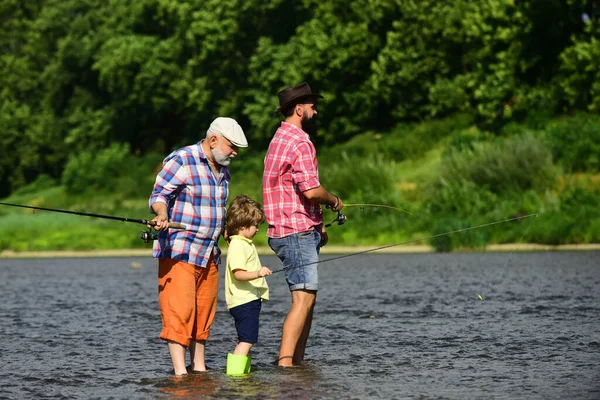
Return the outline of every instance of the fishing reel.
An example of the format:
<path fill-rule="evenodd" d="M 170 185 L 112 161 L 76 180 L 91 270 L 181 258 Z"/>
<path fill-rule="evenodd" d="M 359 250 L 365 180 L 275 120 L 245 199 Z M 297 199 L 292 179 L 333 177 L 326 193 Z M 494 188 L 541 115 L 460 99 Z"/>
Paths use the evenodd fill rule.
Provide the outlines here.
<path fill-rule="evenodd" d="M 158 236 L 155 230 L 152 229 L 142 230 L 141 233 L 140 238 L 145 242 L 143 243 L 148 243 L 150 242 L 158 239 Z"/>
<path fill-rule="evenodd" d="M 347 221 L 347 217 L 342 213 L 338 211 L 337 216 L 333 221 L 325 225 L 326 229 L 336 223 L 338 224 L 336 225 L 342 225 Z"/>

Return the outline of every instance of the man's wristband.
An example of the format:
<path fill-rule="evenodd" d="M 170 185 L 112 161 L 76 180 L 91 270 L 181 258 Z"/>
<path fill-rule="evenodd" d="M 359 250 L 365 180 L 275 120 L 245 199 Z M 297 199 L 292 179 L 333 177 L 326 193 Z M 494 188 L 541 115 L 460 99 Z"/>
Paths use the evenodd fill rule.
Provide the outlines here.
<path fill-rule="evenodd" d="M 332 208 L 337 208 L 339 204 L 340 200 L 338 196 L 336 195 L 333 196 L 336 198 L 336 202 L 335 205 L 332 206 Z"/>

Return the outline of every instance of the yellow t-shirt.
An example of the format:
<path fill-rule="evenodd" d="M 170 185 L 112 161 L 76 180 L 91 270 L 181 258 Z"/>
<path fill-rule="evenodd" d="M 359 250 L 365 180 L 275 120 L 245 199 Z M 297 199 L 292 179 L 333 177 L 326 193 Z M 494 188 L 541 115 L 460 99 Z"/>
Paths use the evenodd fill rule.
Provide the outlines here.
<path fill-rule="evenodd" d="M 231 238 L 228 248 L 225 279 L 225 289 L 226 301 L 228 309 L 259 299 L 269 300 L 269 290 L 265 277 L 255 279 L 248 281 L 239 281 L 235 279 L 233 271 L 237 269 L 243 270 L 251 272 L 260 270 L 262 266 L 255 247 L 252 241 L 240 235 L 233 235 Z"/>

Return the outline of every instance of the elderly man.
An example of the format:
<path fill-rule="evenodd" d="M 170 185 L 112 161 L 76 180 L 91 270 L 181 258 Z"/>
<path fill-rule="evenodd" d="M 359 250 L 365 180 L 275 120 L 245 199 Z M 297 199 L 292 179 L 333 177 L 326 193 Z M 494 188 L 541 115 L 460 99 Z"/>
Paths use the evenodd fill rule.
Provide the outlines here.
<path fill-rule="evenodd" d="M 163 327 L 159 337 L 167 341 L 176 377 L 186 375 L 186 348 L 190 349 L 191 371 L 205 371 L 205 345 L 216 310 L 218 287 L 218 272 L 217 265 L 220 254 L 218 240 L 224 229 L 227 202 L 229 191 L 230 174 L 227 166 L 236 155 L 238 147 L 247 147 L 248 143 L 241 126 L 231 118 L 218 117 L 213 121 L 207 131 L 206 138 L 198 143 L 178 149 L 167 156 L 157 177 L 149 203 L 151 209 L 156 215 L 154 228 L 160 232 L 153 248 L 153 256 L 158 259 L 158 280 L 159 302 Z M 169 229 L 168 222 L 185 224 L 186 230 Z"/>
<path fill-rule="evenodd" d="M 278 365 L 285 367 L 299 364 L 304 358 L 305 349 L 311 326 L 318 285 L 318 271 L 317 267 L 319 248 L 327 243 L 328 239 L 323 222 L 321 205 L 326 205 L 334 211 L 342 210 L 343 204 L 340 198 L 332 194 L 322 187 L 319 180 L 315 148 L 310 139 L 310 135 L 316 134 L 316 125 L 313 118 L 317 115 L 316 102 L 320 95 L 312 92 L 308 84 L 304 83 L 282 90 L 279 94 L 279 106 L 275 114 L 281 112 L 285 118 L 271 141 L 264 161 L 263 190 L 264 209 L 268 225 L 267 235 L 270 246 L 284 264 L 287 282 L 292 295 L 292 304 L 284 323 Z"/>

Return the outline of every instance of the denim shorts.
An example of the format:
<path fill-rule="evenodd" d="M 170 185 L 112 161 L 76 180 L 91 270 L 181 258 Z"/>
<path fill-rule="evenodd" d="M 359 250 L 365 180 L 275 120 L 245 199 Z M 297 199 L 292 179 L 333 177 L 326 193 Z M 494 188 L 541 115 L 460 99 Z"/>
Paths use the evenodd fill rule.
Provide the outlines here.
<path fill-rule="evenodd" d="M 259 324 L 259 319 L 262 303 L 260 299 L 259 299 L 234 307 L 229 310 L 234 319 L 239 342 L 245 342 L 254 344 L 258 342 Z"/>
<path fill-rule="evenodd" d="M 318 269 L 319 253 L 321 237 L 317 230 L 313 230 L 290 235 L 282 238 L 269 238 L 268 242 L 270 247 L 276 254 L 282 262 L 284 267 L 286 280 L 289 286 L 290 291 L 301 290 L 305 290 L 318 291 Z"/>

